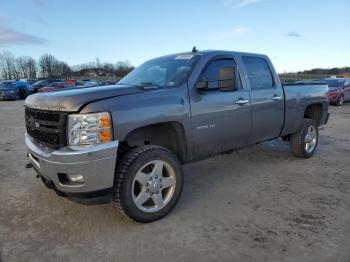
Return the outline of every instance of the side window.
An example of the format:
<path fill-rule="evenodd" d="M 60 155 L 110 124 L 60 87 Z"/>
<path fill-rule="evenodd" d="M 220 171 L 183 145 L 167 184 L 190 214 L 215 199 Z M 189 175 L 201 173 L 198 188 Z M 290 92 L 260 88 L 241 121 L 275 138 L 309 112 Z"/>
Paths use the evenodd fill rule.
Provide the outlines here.
<path fill-rule="evenodd" d="M 237 66 L 236 65 L 233 59 L 223 59 L 221 60 L 216 60 L 209 63 L 204 70 L 202 74 L 202 79 L 208 82 L 208 85 L 207 90 L 217 90 L 219 86 L 218 79 L 219 73 L 219 69 L 223 67 L 233 66 Z"/>
<path fill-rule="evenodd" d="M 271 70 L 270 69 L 267 63 L 263 58 L 253 57 L 242 57 L 244 65 L 245 65 L 251 87 L 251 89 L 255 90 L 260 89 L 268 89 L 273 87 L 274 83 Z"/>

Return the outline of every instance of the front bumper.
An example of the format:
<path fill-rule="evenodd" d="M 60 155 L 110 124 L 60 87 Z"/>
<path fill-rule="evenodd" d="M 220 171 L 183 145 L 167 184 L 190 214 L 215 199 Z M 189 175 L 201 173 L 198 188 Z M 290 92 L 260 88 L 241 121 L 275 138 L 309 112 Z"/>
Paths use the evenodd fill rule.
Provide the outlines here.
<path fill-rule="evenodd" d="M 113 185 L 115 169 L 117 158 L 118 141 L 113 141 L 108 143 L 102 144 L 79 150 L 73 150 L 67 147 L 56 150 L 48 149 L 39 145 L 35 144 L 30 136 L 26 133 L 25 140 L 28 150 L 28 156 L 34 168 L 40 176 L 42 180 L 47 187 L 56 191 L 59 195 L 66 196 L 78 202 L 88 204 L 90 199 L 90 203 L 100 202 L 99 199 L 103 199 L 109 202 Z M 76 183 L 65 179 L 71 175 L 79 175 L 83 176 L 83 182 Z"/>

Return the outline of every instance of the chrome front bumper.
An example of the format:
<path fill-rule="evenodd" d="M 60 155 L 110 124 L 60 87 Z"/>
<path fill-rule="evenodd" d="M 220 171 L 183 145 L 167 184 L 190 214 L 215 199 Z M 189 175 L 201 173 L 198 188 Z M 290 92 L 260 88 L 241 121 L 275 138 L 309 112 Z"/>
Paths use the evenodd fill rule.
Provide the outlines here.
<path fill-rule="evenodd" d="M 30 136 L 26 133 L 25 140 L 28 150 L 28 156 L 34 168 L 45 181 L 50 181 L 56 191 L 61 192 L 65 195 L 69 196 L 74 194 L 81 195 L 80 193 L 86 193 L 89 195 L 94 192 L 101 192 L 113 187 L 114 176 L 117 157 L 118 141 L 114 141 L 78 150 L 73 150 L 67 147 L 56 150 L 48 149 L 35 144 Z M 84 180 L 82 183 L 72 183 L 68 181 L 63 181 L 61 177 L 70 175 L 82 175 Z"/>

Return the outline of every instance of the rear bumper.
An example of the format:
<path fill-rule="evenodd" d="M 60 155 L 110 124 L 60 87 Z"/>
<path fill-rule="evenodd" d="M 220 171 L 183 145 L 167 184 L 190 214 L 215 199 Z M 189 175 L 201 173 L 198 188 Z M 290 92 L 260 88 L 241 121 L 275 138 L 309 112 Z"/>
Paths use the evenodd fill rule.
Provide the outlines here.
<path fill-rule="evenodd" d="M 50 150 L 35 144 L 30 136 L 26 133 L 25 140 L 28 150 L 28 156 L 35 170 L 40 176 L 47 187 L 54 190 L 61 196 L 66 196 L 75 201 L 86 204 L 89 202 L 94 203 L 101 203 L 96 200 L 106 199 L 110 200 L 111 193 L 113 185 L 115 169 L 117 158 L 118 141 L 114 141 L 104 144 L 102 144 L 79 150 L 73 150 L 67 147 L 56 150 Z M 71 180 L 70 177 L 80 175 L 84 180 L 76 182 Z"/>
<path fill-rule="evenodd" d="M 5 94 L 0 95 L 0 100 L 14 100 L 16 98 L 15 94 L 9 94 L 5 93 Z"/>
<path fill-rule="evenodd" d="M 339 100 L 341 95 L 343 94 L 341 93 L 329 93 L 329 102 L 331 103 L 335 103 Z"/>

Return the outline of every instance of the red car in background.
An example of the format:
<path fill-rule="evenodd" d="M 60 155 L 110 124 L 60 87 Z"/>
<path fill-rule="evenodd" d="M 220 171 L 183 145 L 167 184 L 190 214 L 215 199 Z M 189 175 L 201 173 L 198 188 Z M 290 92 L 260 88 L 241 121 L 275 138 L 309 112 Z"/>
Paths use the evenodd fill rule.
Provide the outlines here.
<path fill-rule="evenodd" d="M 51 82 L 53 83 L 49 83 L 45 86 L 39 89 L 38 88 L 38 92 L 50 92 L 62 90 L 67 89 L 71 87 L 72 86 L 67 83 L 63 82 Z"/>
<path fill-rule="evenodd" d="M 349 101 L 350 101 L 350 79 L 348 78 L 325 78 L 327 79 L 322 79 L 329 87 L 329 100 L 330 104 L 334 104 L 338 106 L 342 106 L 344 102 Z"/>

